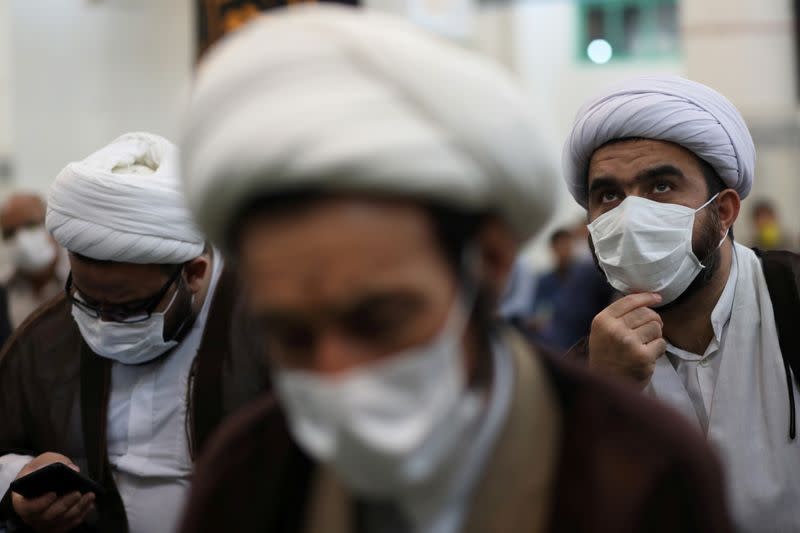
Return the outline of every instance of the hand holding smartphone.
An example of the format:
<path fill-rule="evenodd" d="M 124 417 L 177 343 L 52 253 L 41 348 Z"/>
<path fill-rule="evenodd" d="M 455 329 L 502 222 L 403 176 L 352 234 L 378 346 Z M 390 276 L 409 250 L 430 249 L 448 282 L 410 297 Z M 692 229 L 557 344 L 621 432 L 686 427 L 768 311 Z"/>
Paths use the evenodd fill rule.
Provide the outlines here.
<path fill-rule="evenodd" d="M 59 497 L 72 492 L 78 492 L 82 494 L 93 493 L 100 496 L 106 491 L 103 487 L 91 479 L 83 475 L 61 462 L 54 462 L 15 480 L 10 484 L 10 489 L 28 499 L 32 499 L 53 492 Z"/>
<path fill-rule="evenodd" d="M 82 524 L 93 507 L 96 495 L 104 494 L 104 488 L 89 478 L 79 473 L 79 470 L 68 457 L 54 452 L 46 452 L 35 458 L 24 467 L 10 486 L 12 505 L 19 518 L 35 531 L 69 531 Z"/>

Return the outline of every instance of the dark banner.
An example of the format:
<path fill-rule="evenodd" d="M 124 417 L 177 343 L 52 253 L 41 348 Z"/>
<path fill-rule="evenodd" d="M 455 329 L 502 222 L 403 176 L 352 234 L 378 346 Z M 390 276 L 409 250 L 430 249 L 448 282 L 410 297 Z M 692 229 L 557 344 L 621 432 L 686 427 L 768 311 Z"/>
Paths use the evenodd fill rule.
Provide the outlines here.
<path fill-rule="evenodd" d="M 196 0 L 197 36 L 197 54 L 198 58 L 216 41 L 224 35 L 237 29 L 264 11 L 293 4 L 316 0 Z M 328 0 L 350 5 L 358 5 L 359 0 Z"/>

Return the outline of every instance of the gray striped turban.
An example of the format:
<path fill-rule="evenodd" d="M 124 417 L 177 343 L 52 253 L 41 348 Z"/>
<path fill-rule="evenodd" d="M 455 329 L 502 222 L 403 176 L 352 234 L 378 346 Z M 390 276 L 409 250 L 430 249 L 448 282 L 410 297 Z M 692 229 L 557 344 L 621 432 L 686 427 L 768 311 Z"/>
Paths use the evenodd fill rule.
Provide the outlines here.
<path fill-rule="evenodd" d="M 746 197 L 752 186 L 755 163 L 755 148 L 749 131 L 741 115 L 728 99 L 705 85 L 678 77 L 658 77 L 652 76 L 632 79 L 610 89 L 585 105 L 580 109 L 565 144 L 563 154 L 563 171 L 569 189 L 576 201 L 583 206 L 587 207 L 587 173 L 590 160 L 594 151 L 609 141 L 634 137 L 672 142 L 688 149 L 713 167 L 727 186 L 737 191 L 742 198 Z"/>

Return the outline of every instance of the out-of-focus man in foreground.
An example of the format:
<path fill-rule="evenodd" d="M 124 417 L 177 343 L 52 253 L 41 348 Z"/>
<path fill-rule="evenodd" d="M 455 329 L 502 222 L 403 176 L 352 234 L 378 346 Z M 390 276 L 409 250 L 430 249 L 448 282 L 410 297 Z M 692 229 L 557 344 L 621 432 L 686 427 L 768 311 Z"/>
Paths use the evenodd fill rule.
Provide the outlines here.
<path fill-rule="evenodd" d="M 277 13 L 245 29 L 210 54 L 203 64 L 188 118 L 184 160 L 187 195 L 201 226 L 238 259 L 274 374 L 277 397 L 254 405 L 223 430 L 199 468 L 182 531 L 365 531 L 728 531 L 717 465 L 700 438 L 675 417 L 632 393 L 541 356 L 510 329 L 490 320 L 520 243 L 544 226 L 552 207 L 555 181 L 524 98 L 502 71 L 465 51 L 440 42 L 401 21 L 350 9 L 316 6 Z"/>

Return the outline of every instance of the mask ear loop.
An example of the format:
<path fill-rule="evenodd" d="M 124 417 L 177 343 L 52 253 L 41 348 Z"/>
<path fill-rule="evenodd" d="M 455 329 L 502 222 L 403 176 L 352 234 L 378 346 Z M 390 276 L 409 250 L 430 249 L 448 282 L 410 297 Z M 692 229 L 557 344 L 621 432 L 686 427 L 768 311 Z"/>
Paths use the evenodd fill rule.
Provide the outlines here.
<path fill-rule="evenodd" d="M 719 192 L 713 196 L 706 202 L 694 211 L 696 213 L 702 210 L 714 201 L 720 194 Z"/>
<path fill-rule="evenodd" d="M 718 245 L 713 252 L 709 253 L 706 259 L 712 255 L 715 252 L 721 248 L 728 236 L 730 232 L 730 227 L 723 236 Z M 695 210 L 695 214 L 703 209 L 711 203 L 718 197 L 720 193 L 716 193 L 713 197 L 710 198 L 707 202 L 697 209 Z M 701 264 L 702 269 L 707 267 L 701 263 Z"/>

